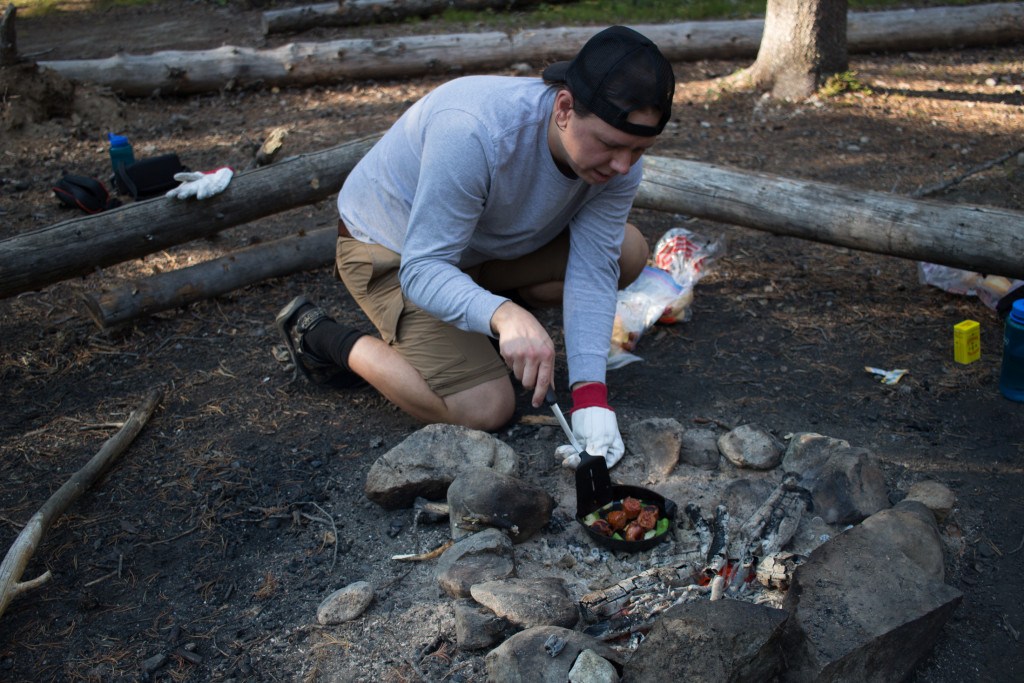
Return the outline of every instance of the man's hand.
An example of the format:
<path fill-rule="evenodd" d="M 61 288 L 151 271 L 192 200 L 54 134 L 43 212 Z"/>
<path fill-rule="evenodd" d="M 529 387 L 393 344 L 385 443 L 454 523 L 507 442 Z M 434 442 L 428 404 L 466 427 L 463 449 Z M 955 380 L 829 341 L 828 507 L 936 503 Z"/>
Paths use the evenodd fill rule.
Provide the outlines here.
<path fill-rule="evenodd" d="M 491 321 L 492 331 L 498 336 L 500 353 L 516 378 L 527 389 L 533 389 L 532 405 L 536 408 L 541 406 L 548 389 L 553 383 L 555 351 L 553 342 L 543 327 L 534 316 L 523 308 L 510 301 L 506 301 L 500 305 L 493 315 Z"/>
<path fill-rule="evenodd" d="M 588 454 L 604 457 L 609 468 L 615 465 L 624 454 L 624 444 L 618 429 L 615 413 L 607 404 L 607 387 L 603 384 L 594 382 L 579 385 L 573 392 L 572 430 L 580 444 Z M 556 455 L 563 458 L 563 465 L 574 469 L 581 460 L 572 447 L 561 446 L 556 451 Z"/>

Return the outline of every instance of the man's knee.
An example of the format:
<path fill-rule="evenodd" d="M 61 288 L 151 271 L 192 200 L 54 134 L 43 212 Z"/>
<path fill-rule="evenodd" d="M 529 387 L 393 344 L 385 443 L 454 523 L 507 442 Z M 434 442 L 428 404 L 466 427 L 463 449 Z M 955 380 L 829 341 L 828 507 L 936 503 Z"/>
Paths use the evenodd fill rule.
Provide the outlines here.
<path fill-rule="evenodd" d="M 626 223 L 625 231 L 619 263 L 620 269 L 619 289 L 623 289 L 638 278 L 646 265 L 650 254 L 649 245 L 641 232 L 632 223 Z"/>
<path fill-rule="evenodd" d="M 508 423 L 513 418 L 515 407 L 515 395 L 511 382 L 507 376 L 503 378 L 489 381 L 445 398 L 451 421 L 456 424 L 483 431 L 496 431 Z"/>

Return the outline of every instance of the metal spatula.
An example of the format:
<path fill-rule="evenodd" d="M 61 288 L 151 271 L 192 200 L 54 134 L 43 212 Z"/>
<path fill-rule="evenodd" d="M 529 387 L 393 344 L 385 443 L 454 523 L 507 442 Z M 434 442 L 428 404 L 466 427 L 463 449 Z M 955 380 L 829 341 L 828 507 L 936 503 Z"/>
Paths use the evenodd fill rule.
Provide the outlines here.
<path fill-rule="evenodd" d="M 557 403 L 554 391 L 549 389 L 546 399 L 552 405 L 552 409 L 570 443 L 580 456 L 580 462 L 575 471 L 575 476 L 577 503 L 577 516 L 582 517 L 610 502 L 613 498 L 611 481 L 606 462 L 604 457 L 591 455 L 584 450 L 578 442 Z"/>

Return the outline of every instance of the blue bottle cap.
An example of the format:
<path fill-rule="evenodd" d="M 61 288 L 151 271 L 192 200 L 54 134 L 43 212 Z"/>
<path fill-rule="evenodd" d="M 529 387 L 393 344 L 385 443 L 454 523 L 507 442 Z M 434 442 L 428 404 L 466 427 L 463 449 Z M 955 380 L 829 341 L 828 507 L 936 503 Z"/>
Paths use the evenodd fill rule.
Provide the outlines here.
<path fill-rule="evenodd" d="M 112 133 L 108 133 L 108 137 L 111 147 L 119 147 L 130 146 L 127 138 L 123 136 L 116 135 Z"/>
<path fill-rule="evenodd" d="M 1024 299 L 1019 299 L 1014 301 L 1009 316 L 1013 321 L 1019 324 L 1024 324 Z"/>

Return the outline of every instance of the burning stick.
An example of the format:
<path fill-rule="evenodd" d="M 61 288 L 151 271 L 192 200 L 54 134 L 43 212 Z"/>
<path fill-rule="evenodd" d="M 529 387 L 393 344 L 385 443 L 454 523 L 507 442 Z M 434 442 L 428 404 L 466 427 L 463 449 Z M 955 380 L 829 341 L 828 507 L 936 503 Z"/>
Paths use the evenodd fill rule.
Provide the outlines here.
<path fill-rule="evenodd" d="M 716 509 L 715 517 L 712 528 L 713 532 L 712 541 L 706 566 L 703 573 L 710 578 L 718 574 L 726 565 L 728 558 L 729 537 L 728 530 L 729 514 L 724 506 L 720 505 Z"/>
<path fill-rule="evenodd" d="M 702 559 L 695 549 L 675 557 L 669 566 L 662 566 L 649 569 L 636 576 L 624 579 L 609 587 L 586 594 L 579 601 L 587 617 L 591 619 L 612 617 L 630 609 L 632 605 L 653 594 L 661 594 L 692 585 L 696 574 L 696 568 Z"/>
<path fill-rule="evenodd" d="M 700 543 L 700 552 L 705 561 L 708 557 L 713 535 L 709 526 L 700 513 L 700 509 L 692 503 L 685 506 L 684 512 L 698 536 Z"/>
<path fill-rule="evenodd" d="M 390 559 L 398 561 L 422 561 L 436 558 L 453 545 L 456 542 L 451 540 L 426 553 L 393 555 Z"/>
<path fill-rule="evenodd" d="M 753 557 L 764 556 L 776 552 L 790 540 L 798 527 L 803 511 L 810 508 L 810 493 L 799 485 L 799 476 L 793 473 L 787 473 L 781 482 L 768 498 L 742 526 L 730 553 L 731 557 L 740 557 L 744 566 L 753 566 Z"/>

